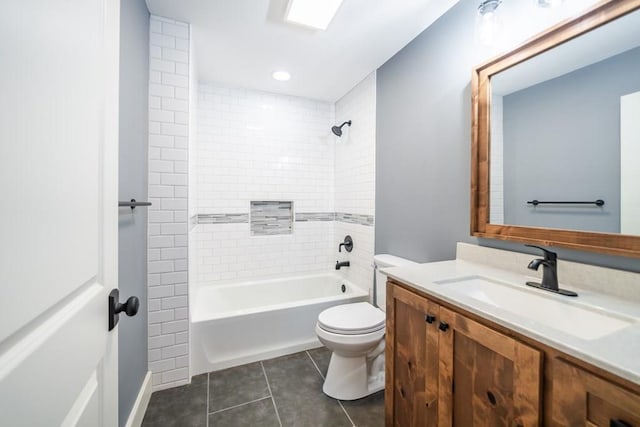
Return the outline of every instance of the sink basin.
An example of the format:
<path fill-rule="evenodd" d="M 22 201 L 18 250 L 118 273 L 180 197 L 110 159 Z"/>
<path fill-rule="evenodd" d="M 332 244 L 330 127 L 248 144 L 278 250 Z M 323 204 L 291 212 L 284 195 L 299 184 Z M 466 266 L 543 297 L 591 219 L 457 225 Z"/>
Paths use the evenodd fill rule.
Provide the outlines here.
<path fill-rule="evenodd" d="M 540 294 L 545 291 L 536 291 L 518 287 L 480 276 L 470 276 L 444 280 L 434 283 L 446 286 L 454 291 L 490 305 L 534 321 L 584 340 L 592 340 L 600 338 L 615 332 L 633 324 L 635 320 L 558 300 L 558 298 Z"/>

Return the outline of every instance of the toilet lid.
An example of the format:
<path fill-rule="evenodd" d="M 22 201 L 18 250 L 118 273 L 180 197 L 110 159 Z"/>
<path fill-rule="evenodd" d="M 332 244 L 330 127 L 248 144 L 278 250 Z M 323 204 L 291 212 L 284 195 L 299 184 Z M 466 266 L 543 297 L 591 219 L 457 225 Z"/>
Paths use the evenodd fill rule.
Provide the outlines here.
<path fill-rule="evenodd" d="M 325 310 L 318 315 L 318 323 L 321 328 L 329 332 L 348 335 L 363 334 L 378 331 L 384 328 L 385 324 L 385 313 L 381 310 L 366 302 L 362 302 L 335 306 Z"/>

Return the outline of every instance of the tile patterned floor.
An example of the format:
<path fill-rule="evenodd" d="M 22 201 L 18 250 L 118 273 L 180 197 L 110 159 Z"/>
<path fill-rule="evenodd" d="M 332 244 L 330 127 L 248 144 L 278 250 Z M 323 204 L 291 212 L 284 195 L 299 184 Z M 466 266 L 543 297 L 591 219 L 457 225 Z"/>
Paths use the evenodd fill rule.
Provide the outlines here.
<path fill-rule="evenodd" d="M 153 393 L 143 423 L 143 427 L 240 427 L 244 426 L 261 427 L 299 427 L 343 426 L 372 427 L 384 426 L 384 410 L 383 391 L 356 401 L 340 401 L 327 397 L 322 391 L 322 383 L 328 367 L 330 352 L 324 347 L 261 362 L 258 362 L 194 377 L 191 384 Z"/>

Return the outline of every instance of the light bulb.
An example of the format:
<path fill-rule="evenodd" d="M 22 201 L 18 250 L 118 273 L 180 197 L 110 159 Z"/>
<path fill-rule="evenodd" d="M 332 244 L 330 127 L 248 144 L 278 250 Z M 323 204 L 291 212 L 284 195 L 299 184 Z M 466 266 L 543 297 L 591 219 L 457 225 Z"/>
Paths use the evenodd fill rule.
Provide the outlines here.
<path fill-rule="evenodd" d="M 272 73 L 272 77 L 276 80 L 281 81 L 286 81 L 290 80 L 291 76 L 290 73 L 289 73 L 285 71 L 276 71 Z"/>

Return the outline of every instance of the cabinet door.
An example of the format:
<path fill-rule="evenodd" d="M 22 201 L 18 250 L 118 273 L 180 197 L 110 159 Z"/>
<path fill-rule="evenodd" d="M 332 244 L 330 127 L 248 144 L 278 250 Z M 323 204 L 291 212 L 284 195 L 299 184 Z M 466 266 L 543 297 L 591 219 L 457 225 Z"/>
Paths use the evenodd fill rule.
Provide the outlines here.
<path fill-rule="evenodd" d="M 440 332 L 439 343 L 439 397 L 438 410 L 440 427 L 451 426 L 467 427 L 536 426 L 540 425 L 541 385 L 541 366 L 542 356 L 539 351 L 441 306 L 439 328 Z"/>
<path fill-rule="evenodd" d="M 387 293 L 386 379 L 385 395 L 386 415 L 386 425 L 406 427 L 411 426 L 437 426 L 438 346 L 437 320 L 439 307 L 426 299 L 395 285 L 388 284 Z"/>
<path fill-rule="evenodd" d="M 621 427 L 640 427 L 640 395 L 634 394 L 618 386 L 560 359 L 555 359 L 553 367 L 553 381 L 552 418 L 554 426 Z"/>

